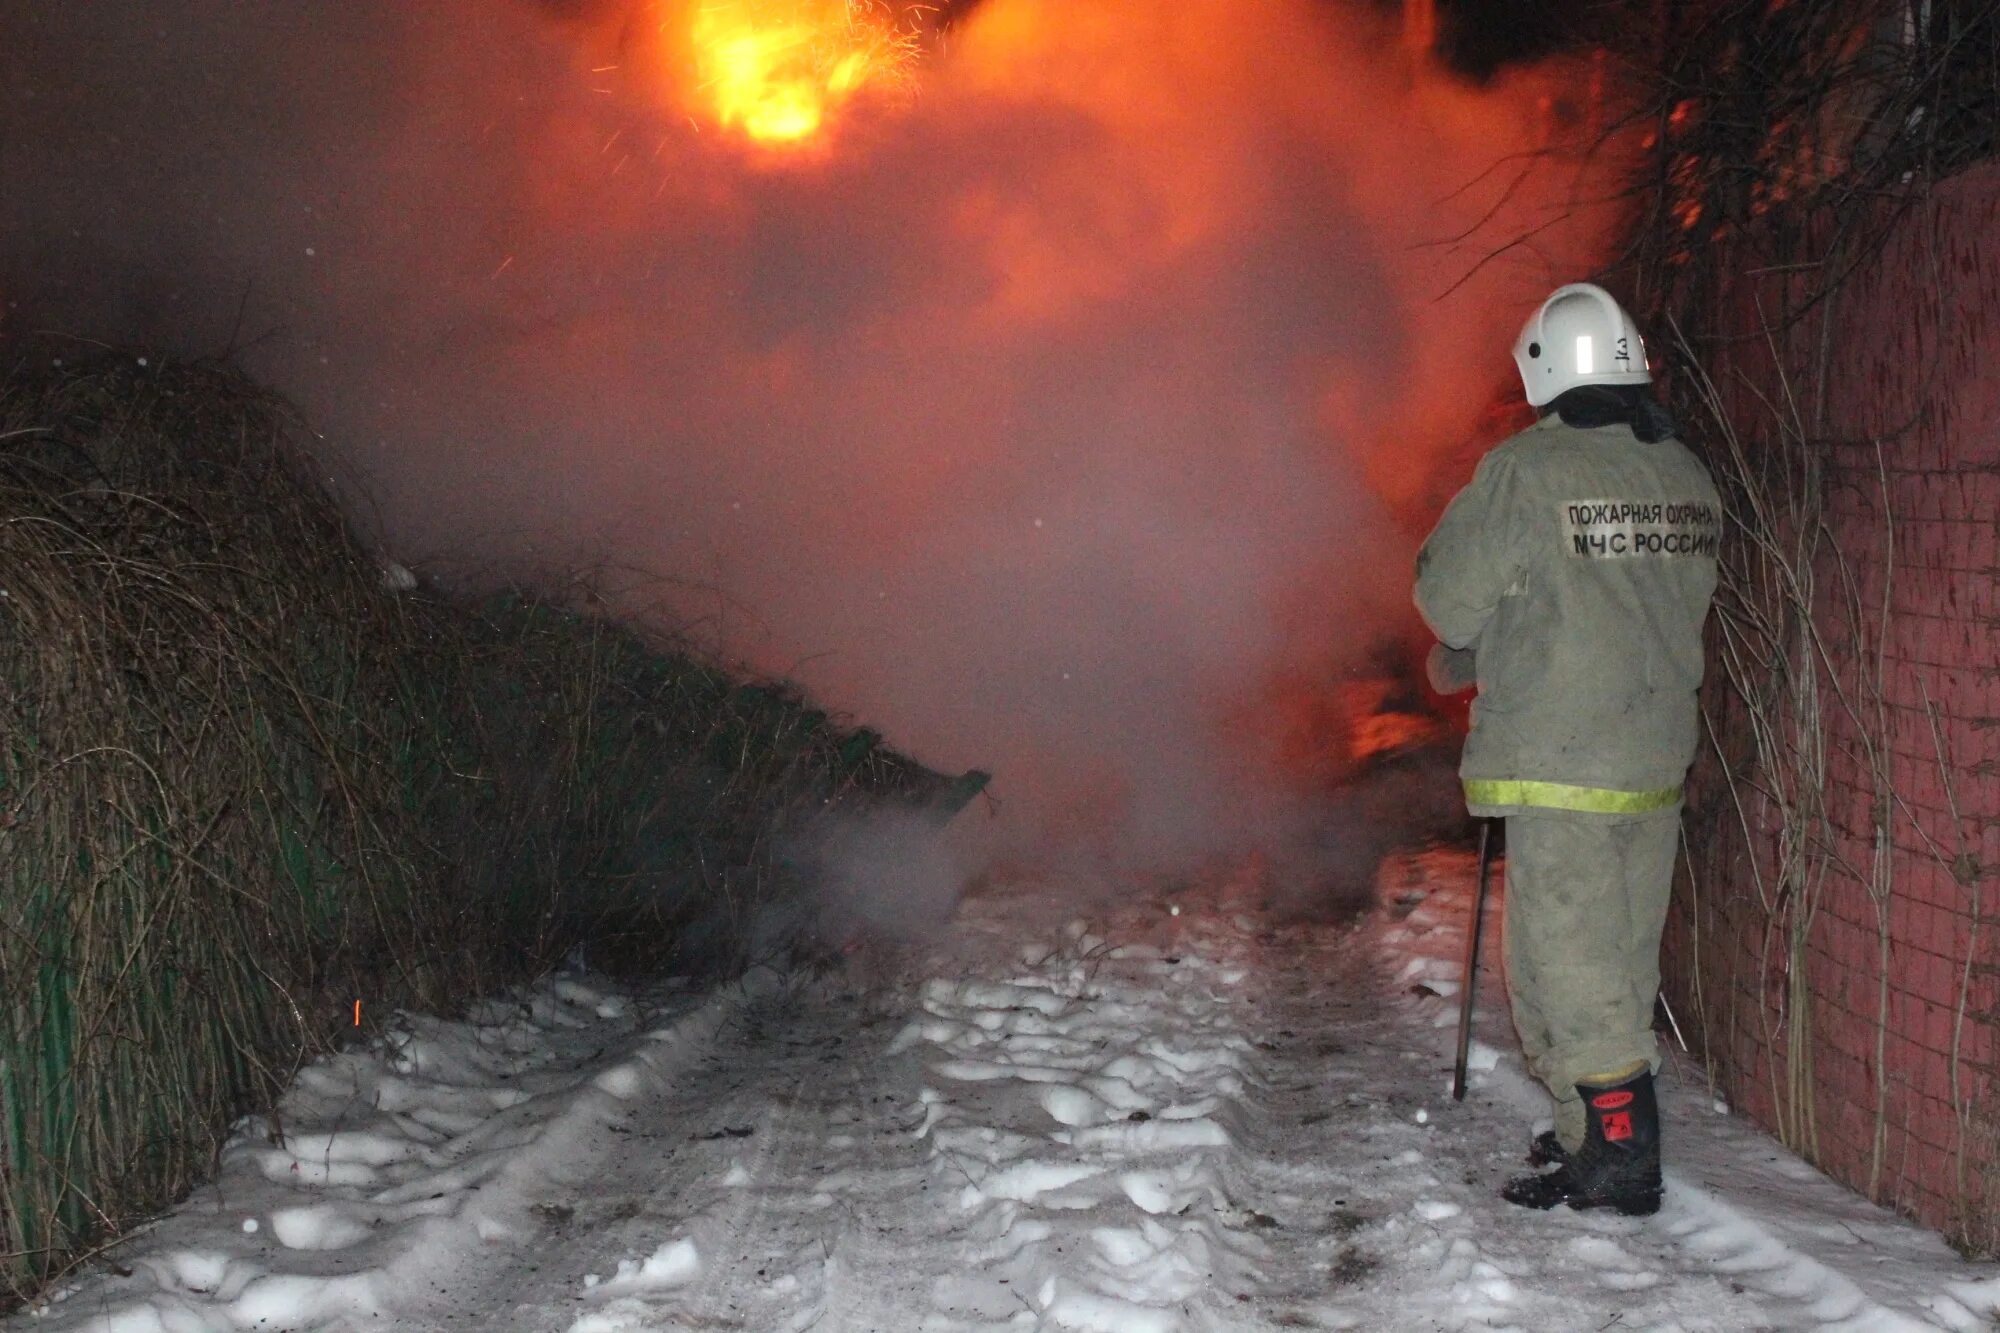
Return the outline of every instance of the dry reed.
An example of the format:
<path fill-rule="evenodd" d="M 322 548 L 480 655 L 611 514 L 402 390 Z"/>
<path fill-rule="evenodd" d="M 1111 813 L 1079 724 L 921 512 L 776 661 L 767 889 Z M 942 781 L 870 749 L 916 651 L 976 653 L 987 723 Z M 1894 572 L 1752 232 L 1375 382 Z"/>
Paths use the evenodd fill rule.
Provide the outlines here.
<path fill-rule="evenodd" d="M 584 949 L 593 963 L 725 973 L 782 942 L 759 933 L 777 897 L 801 888 L 770 850 L 785 822 L 850 801 L 940 802 L 969 795 L 776 685 L 747 683 L 656 640 L 516 595 L 472 605 L 390 589 L 299 445 L 306 432 L 286 405 L 225 369 L 106 354 L 71 366 L 37 345 L 0 370 L 0 1304 L 38 1289 L 82 1253 L 199 1180 L 232 1118 L 267 1101 L 303 1061 L 350 1033 L 352 1002 L 443 1009 Z"/>

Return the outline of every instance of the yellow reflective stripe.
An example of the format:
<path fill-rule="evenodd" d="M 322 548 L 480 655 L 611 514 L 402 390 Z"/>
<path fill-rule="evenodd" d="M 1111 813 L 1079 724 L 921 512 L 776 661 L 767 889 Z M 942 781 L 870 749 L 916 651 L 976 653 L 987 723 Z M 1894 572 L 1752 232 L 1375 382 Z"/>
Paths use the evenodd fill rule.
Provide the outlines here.
<path fill-rule="evenodd" d="M 1640 814 L 1668 808 L 1679 802 L 1683 794 L 1681 786 L 1645 791 L 1605 789 L 1539 781 L 1467 779 L 1463 785 L 1468 804 L 1479 806 L 1519 806 L 1611 814 Z"/>

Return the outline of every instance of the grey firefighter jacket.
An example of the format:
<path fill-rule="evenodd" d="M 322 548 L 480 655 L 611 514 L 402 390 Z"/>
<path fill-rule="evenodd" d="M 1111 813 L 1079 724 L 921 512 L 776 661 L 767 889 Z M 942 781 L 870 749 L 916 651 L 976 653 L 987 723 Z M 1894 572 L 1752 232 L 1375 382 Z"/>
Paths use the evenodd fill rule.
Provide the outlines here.
<path fill-rule="evenodd" d="M 1553 414 L 1492 450 L 1441 518 L 1419 554 L 1415 602 L 1436 636 L 1452 648 L 1476 648 L 1479 691 L 1461 766 L 1469 809 L 1481 816 L 1544 807 L 1628 816 L 1675 806 L 1697 743 L 1697 690 L 1703 670 L 1702 625 L 1714 590 L 1722 505 L 1703 465 L 1677 439 L 1643 444 L 1623 424 L 1587 429 L 1568 427 Z"/>

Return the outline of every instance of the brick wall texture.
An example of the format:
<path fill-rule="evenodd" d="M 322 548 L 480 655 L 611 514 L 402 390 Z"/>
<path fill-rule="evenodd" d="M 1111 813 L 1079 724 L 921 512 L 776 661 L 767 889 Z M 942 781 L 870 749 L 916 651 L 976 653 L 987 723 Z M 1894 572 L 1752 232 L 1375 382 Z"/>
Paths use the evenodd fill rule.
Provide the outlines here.
<path fill-rule="evenodd" d="M 2000 669 L 2000 165 L 1949 180 L 1895 220 L 1886 244 L 1839 290 L 1826 325 L 1810 319 L 1780 343 L 1747 336 L 1713 368 L 1752 451 L 1786 382 L 1807 397 L 1824 382 L 1821 425 L 1826 537 L 1814 569 L 1827 673 L 1841 688 L 1823 693 L 1825 843 L 1806 859 L 1821 877 L 1786 888 L 1770 879 L 1779 858 L 1774 807 L 1758 793 L 1746 711 L 1713 673 L 1704 699 L 1715 734 L 1690 783 L 1688 861 L 1669 926 L 1665 991 L 1735 1107 L 1775 1127 L 1789 1120 L 1798 1146 L 1836 1177 L 1986 1253 L 2000 1247 L 2000 1085 Z M 1729 297 L 1742 333 L 1752 334 L 1782 275 L 1745 275 Z M 1857 642 L 1850 627 L 1858 619 L 1887 628 Z"/>

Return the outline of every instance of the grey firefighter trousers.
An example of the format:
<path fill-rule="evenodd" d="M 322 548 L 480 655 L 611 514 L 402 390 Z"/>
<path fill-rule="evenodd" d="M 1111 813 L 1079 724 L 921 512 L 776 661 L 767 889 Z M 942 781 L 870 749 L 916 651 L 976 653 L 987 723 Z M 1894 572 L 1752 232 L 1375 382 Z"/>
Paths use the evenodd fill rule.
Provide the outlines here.
<path fill-rule="evenodd" d="M 1640 1060 L 1656 1071 L 1660 1060 L 1651 1022 L 1659 983 L 1659 951 L 1678 845 L 1679 806 L 1629 819 L 1546 809 L 1507 814 L 1503 944 L 1511 1012 L 1531 1072 L 1549 1088 L 1557 1103 L 1556 1133 L 1566 1148 L 1576 1150 L 1584 1139 L 1585 1111 L 1575 1085 L 1580 1078 L 1629 1069 Z"/>

